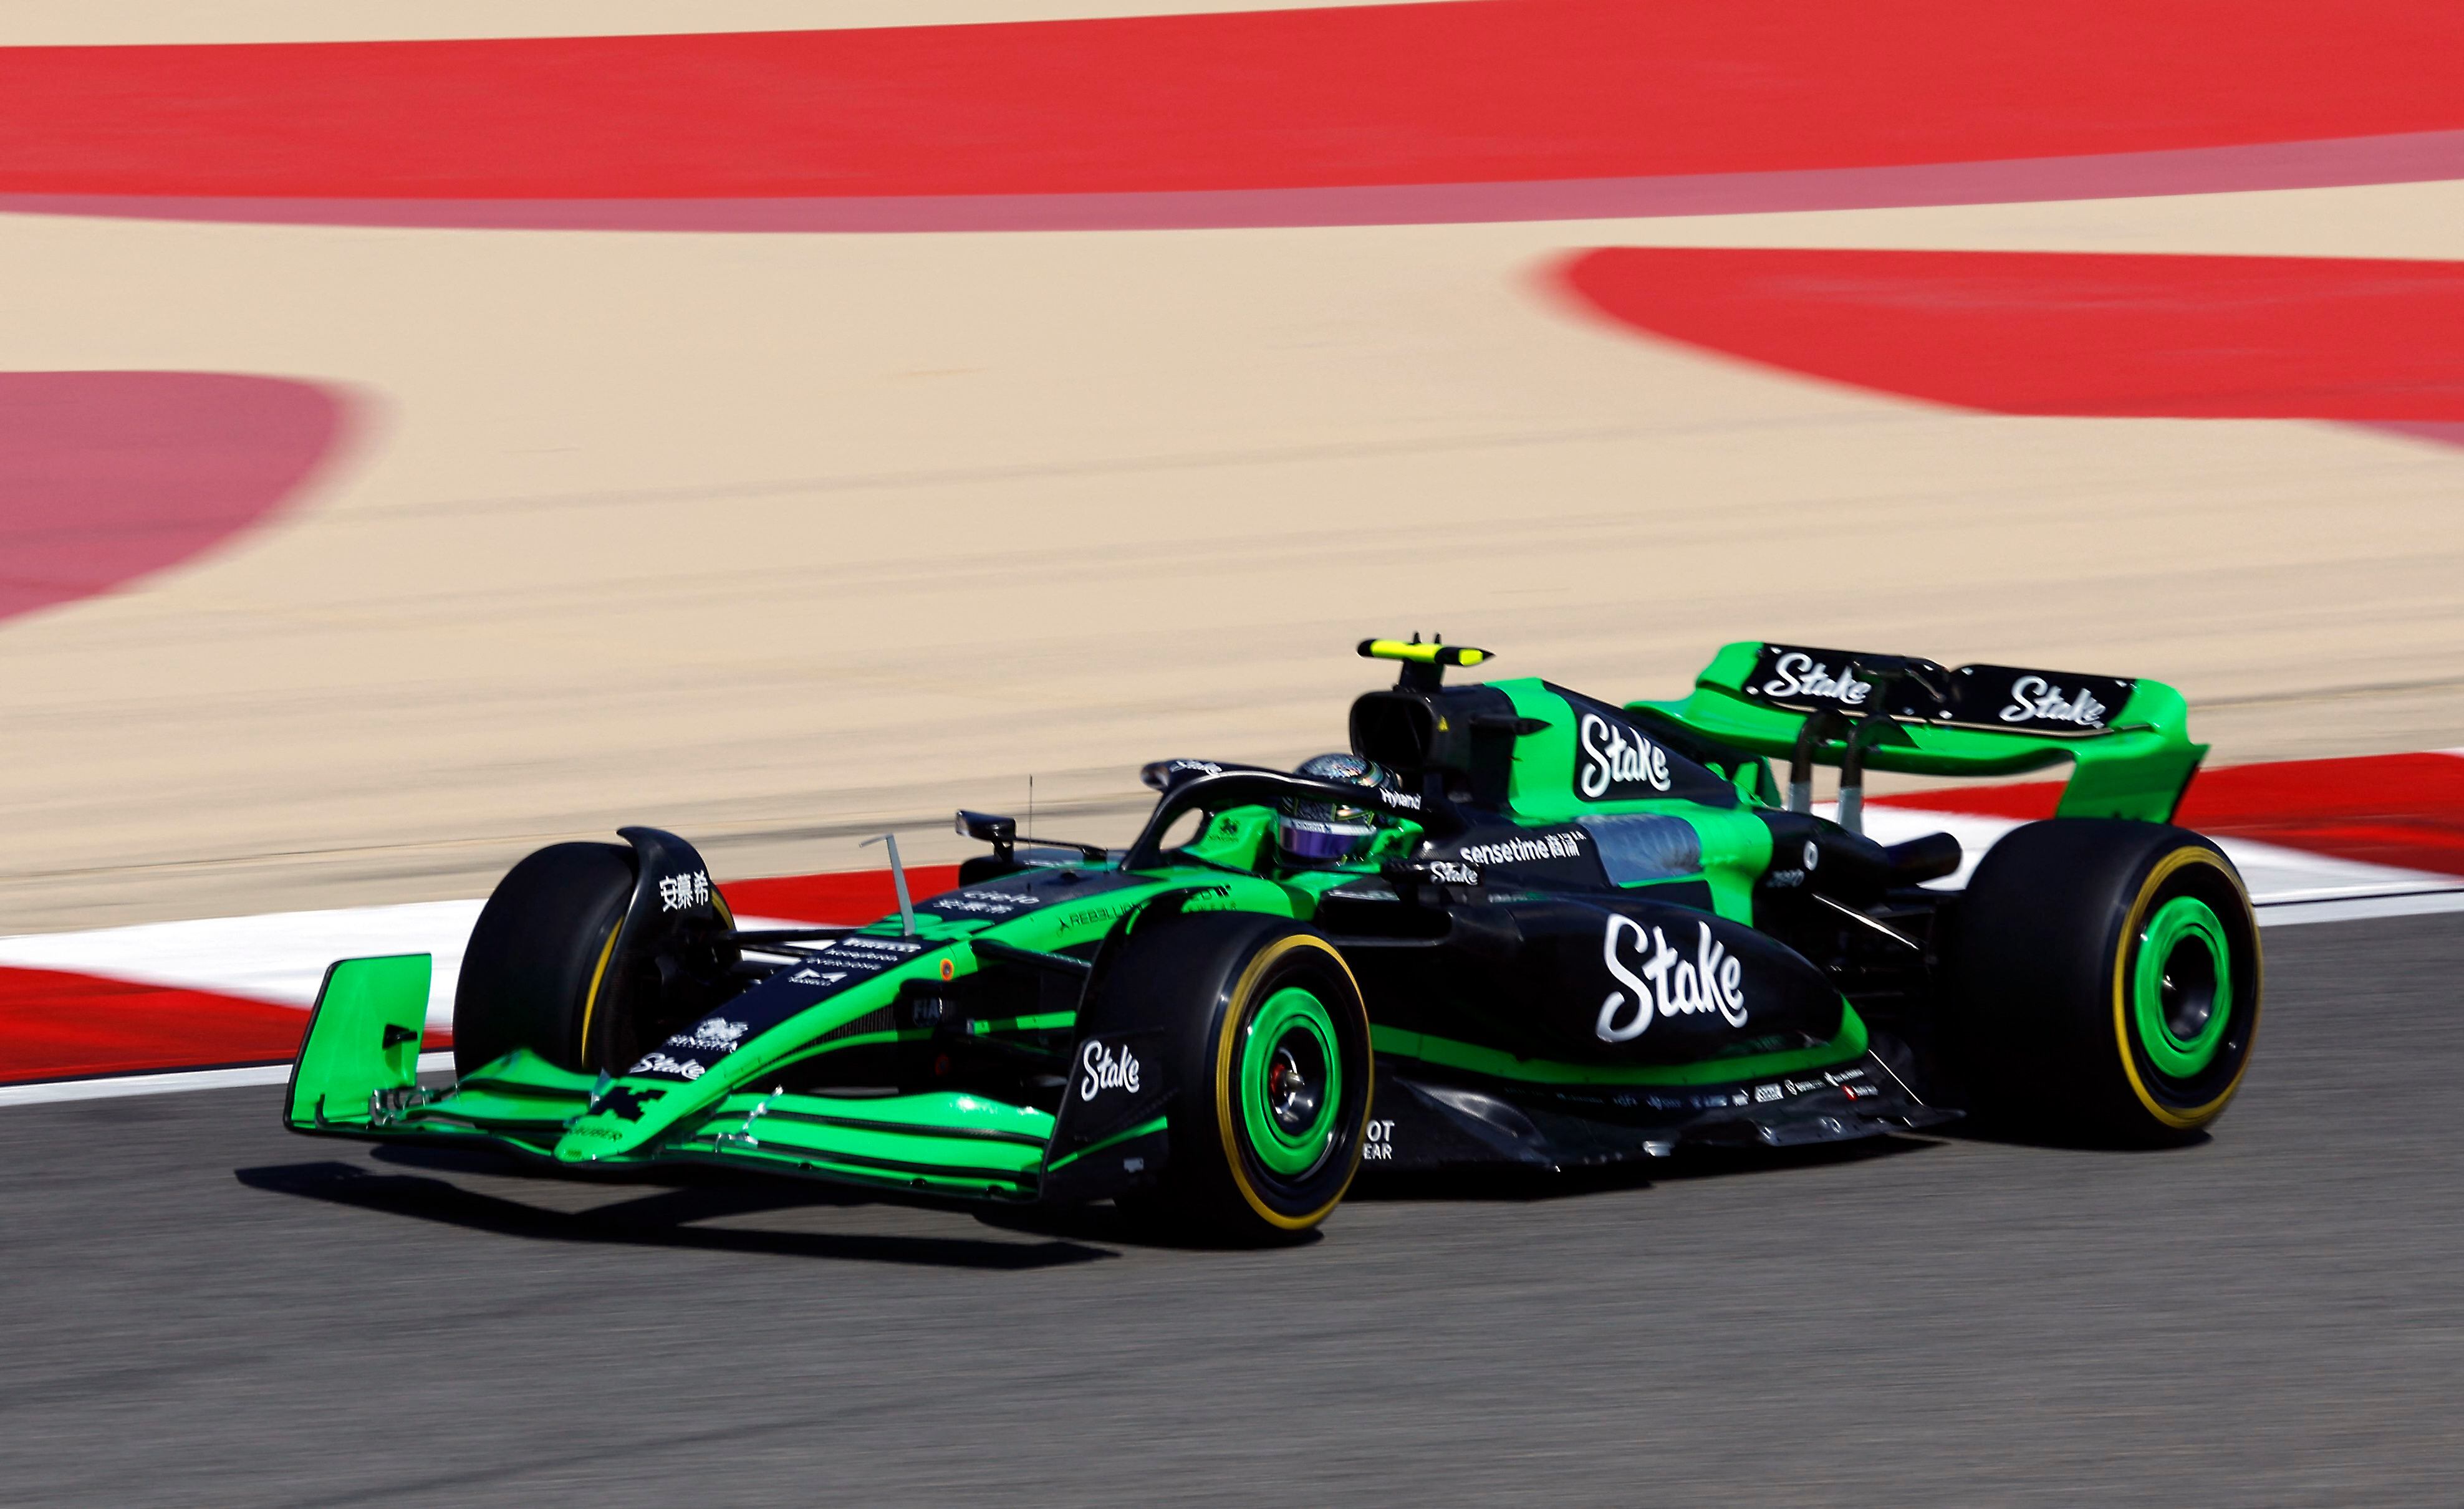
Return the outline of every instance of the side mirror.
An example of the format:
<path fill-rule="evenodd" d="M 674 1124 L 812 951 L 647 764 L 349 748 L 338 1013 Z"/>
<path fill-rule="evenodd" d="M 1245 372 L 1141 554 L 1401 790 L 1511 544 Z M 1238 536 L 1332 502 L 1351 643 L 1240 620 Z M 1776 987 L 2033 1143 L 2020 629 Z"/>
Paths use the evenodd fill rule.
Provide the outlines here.
<path fill-rule="evenodd" d="M 998 860 L 1007 862 L 1012 859 L 1017 836 L 1017 822 L 1013 817 L 987 814 L 961 809 L 956 813 L 954 828 L 958 835 L 990 843 Z"/>

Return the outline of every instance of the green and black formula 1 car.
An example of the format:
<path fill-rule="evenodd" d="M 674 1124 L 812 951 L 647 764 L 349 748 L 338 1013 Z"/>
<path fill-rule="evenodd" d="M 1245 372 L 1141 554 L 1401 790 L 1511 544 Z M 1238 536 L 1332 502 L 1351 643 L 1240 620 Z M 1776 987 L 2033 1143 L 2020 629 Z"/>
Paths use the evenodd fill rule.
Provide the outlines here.
<path fill-rule="evenodd" d="M 961 812 L 959 829 L 991 844 L 946 891 L 868 926 L 743 930 L 688 842 L 653 828 L 539 850 L 505 876 L 474 928 L 459 977 L 452 1085 L 416 1083 L 429 957 L 345 960 L 331 969 L 287 1093 L 285 1125 L 308 1134 L 492 1144 L 550 1170 L 708 1164 L 830 1180 L 929 1198 L 1066 1203 L 1109 1199 L 1244 1240 L 1309 1230 L 1369 1171 L 1573 1167 L 1660 1156 L 1685 1145 L 1776 1147 L 1875 1136 L 1972 1113 L 2048 1139 L 2149 1144 L 2193 1137 L 2225 1108 L 2246 1067 L 2260 1007 L 2260 946 L 2245 886 L 2215 844 L 2167 822 L 2200 758 L 2179 693 L 2158 683 L 1746 642 L 1724 647 L 1683 700 L 1611 705 L 1537 679 L 1445 685 L 1485 652 L 1417 640 L 1363 644 L 1401 677 L 1353 703 L 1350 750 L 1290 773 L 1183 758 L 1146 767 L 1160 800 L 1127 850 L 1038 842 L 1005 818 Z M 2009 832 L 1952 891 L 1961 846 L 1942 834 L 1885 847 L 1859 831 L 1864 771 L 1997 776 L 2072 762 L 2057 818 Z M 1840 821 L 1811 811 L 1815 765 L 1840 769 Z"/>

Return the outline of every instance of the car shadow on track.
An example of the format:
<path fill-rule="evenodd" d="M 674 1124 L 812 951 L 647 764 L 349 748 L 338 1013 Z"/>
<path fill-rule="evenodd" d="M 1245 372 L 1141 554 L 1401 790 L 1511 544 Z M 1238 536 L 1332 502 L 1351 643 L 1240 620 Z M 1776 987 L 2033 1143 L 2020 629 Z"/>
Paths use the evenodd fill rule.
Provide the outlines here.
<path fill-rule="evenodd" d="M 1385 1174 L 1356 1182 L 1347 1200 L 1538 1202 L 1647 1189 L 1656 1184 L 1737 1176 L 1852 1164 L 1902 1156 L 1944 1146 L 1937 1136 L 1889 1136 L 1780 1148 L 1683 1148 L 1668 1157 L 1557 1171 L 1503 1170 Z"/>
<path fill-rule="evenodd" d="M 2212 1134 L 2203 1130 L 2190 1133 L 2176 1141 L 2155 1143 L 2121 1140 L 2057 1128 L 2005 1126 L 1990 1120 L 1970 1119 L 1940 1128 L 1937 1134 L 1955 1141 L 2057 1151 L 2102 1153 L 2132 1156 L 2159 1155 L 2205 1146 L 2213 1141 Z"/>
<path fill-rule="evenodd" d="M 379 1172 L 340 1160 L 235 1170 L 236 1180 L 249 1188 L 530 1239 L 1009 1271 L 1070 1265 L 1118 1257 L 1115 1252 L 1062 1238 L 1031 1243 L 960 1238 L 808 1233 L 701 1227 L 693 1222 L 792 1206 L 865 1202 L 818 1200 L 803 1191 L 780 1192 L 732 1185 L 659 1189 L 637 1198 L 577 1213 L 553 1211 L 461 1188 L 441 1178 Z"/>

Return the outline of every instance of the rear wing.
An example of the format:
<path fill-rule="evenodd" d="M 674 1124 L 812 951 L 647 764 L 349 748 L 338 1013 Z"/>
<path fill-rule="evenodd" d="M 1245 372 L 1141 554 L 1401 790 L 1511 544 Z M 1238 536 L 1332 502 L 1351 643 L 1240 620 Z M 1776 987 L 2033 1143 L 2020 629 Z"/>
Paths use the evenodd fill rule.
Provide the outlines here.
<path fill-rule="evenodd" d="M 1980 664 L 1949 668 L 1925 660 L 1753 641 L 1723 645 L 1683 700 L 1633 702 L 1628 711 L 1752 754 L 1791 757 L 1794 780 L 1806 781 L 1810 763 L 1937 776 L 1998 777 L 2073 763 L 2057 815 L 2168 821 L 2208 748 L 2188 738 L 2186 699 L 2161 682 Z"/>

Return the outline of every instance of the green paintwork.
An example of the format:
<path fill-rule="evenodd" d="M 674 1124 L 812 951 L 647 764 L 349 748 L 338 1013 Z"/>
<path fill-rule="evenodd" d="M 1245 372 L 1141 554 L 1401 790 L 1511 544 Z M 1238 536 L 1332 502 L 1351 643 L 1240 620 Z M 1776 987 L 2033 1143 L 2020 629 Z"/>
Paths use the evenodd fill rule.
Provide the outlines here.
<path fill-rule="evenodd" d="M 2222 1045 L 2232 1012 L 2231 951 L 2222 923 L 2205 902 L 2188 895 L 2171 898 L 2150 917 L 2141 935 L 2131 987 L 2132 1017 L 2140 1043 L 2158 1071 L 2177 1079 L 2194 1076 L 2212 1063 Z M 2212 1008 L 2199 1031 L 2188 1039 L 2176 1036 L 2167 1020 L 2161 996 L 2165 967 L 2178 946 L 2204 950 L 2215 974 L 2215 995 Z"/>
<path fill-rule="evenodd" d="M 1185 852 L 1202 861 L 1243 870 L 1256 869 L 1275 828 L 1275 814 L 1268 808 L 1253 806 L 1233 809 L 1215 815 L 1203 832 L 1185 847 Z"/>
<path fill-rule="evenodd" d="M 858 1099 L 788 1094 L 730 1097 L 701 1122 L 666 1145 L 674 1153 L 750 1153 L 865 1169 L 885 1179 L 935 1178 L 1031 1188 L 1054 1123 L 1049 1113 L 953 1091 Z"/>
<path fill-rule="evenodd" d="M 1324 1157 L 1334 1125 L 1342 1089 L 1339 1055 L 1334 1025 L 1327 1008 L 1309 991 L 1294 987 L 1276 992 L 1260 1006 L 1245 1034 L 1238 1074 L 1243 1101 L 1243 1122 L 1255 1156 L 1269 1170 L 1287 1176 L 1305 1174 Z M 1327 1069 L 1315 1116 L 1308 1126 L 1296 1132 L 1286 1128 L 1269 1109 L 1269 1084 L 1276 1048 L 1295 1035 L 1311 1040 Z"/>
<path fill-rule="evenodd" d="M 1865 756 L 1870 769 L 1946 776 L 2010 776 L 2072 761 L 2073 770 L 2056 811 L 2059 817 L 2110 817 L 2167 822 L 2208 746 L 2190 741 L 2187 730 L 2187 703 L 2179 691 L 2160 682 L 2141 678 L 2104 733 L 2065 737 L 1990 730 L 1903 725 L 1906 743 L 1877 745 Z M 1698 677 L 1693 690 L 1685 699 L 1628 703 L 1629 710 L 1662 716 L 1713 739 L 1758 754 L 1785 758 L 1791 754 L 1806 716 L 1749 701 L 1742 689 L 1762 646 L 1759 641 L 1740 641 L 1724 646 Z M 1837 765 L 1844 753 L 1844 740 L 1833 739 L 1817 751 L 1817 762 Z"/>
<path fill-rule="evenodd" d="M 1575 714 L 1565 699 L 1535 678 L 1489 683 L 1508 696 L 1518 716 L 1547 724 L 1545 730 L 1518 738 L 1509 782 L 1509 809 L 1518 821 L 1535 824 L 1575 821 L 1590 815 L 1650 814 L 1680 818 L 1697 830 L 1704 868 L 1696 875 L 1633 887 L 1646 893 L 1653 885 L 1676 885 L 1700 880 L 1710 886 L 1715 913 L 1729 920 L 1751 924 L 1753 886 L 1769 867 L 1771 855 L 1771 829 L 1746 809 L 1717 809 L 1681 797 L 1609 802 L 1584 801 L 1569 786 L 1569 773 L 1576 768 Z"/>
<path fill-rule="evenodd" d="M 1841 1029 L 1830 1042 L 1798 1048 L 1717 1058 L 1688 1064 L 1616 1066 L 1576 1064 L 1518 1057 L 1499 1050 L 1430 1035 L 1373 1025 L 1373 1043 L 1379 1054 L 1502 1079 L 1538 1084 L 1573 1085 L 1694 1085 L 1734 1083 L 1828 1068 L 1860 1058 L 1868 1048 L 1868 1032 L 1855 1010 L 1843 1002 Z"/>
<path fill-rule="evenodd" d="M 415 1085 L 432 969 L 431 955 L 422 953 L 343 960 L 331 966 L 322 983 L 293 1074 L 285 1108 L 286 1125 L 304 1130 L 341 1126 L 368 1126 L 373 1094 Z"/>

